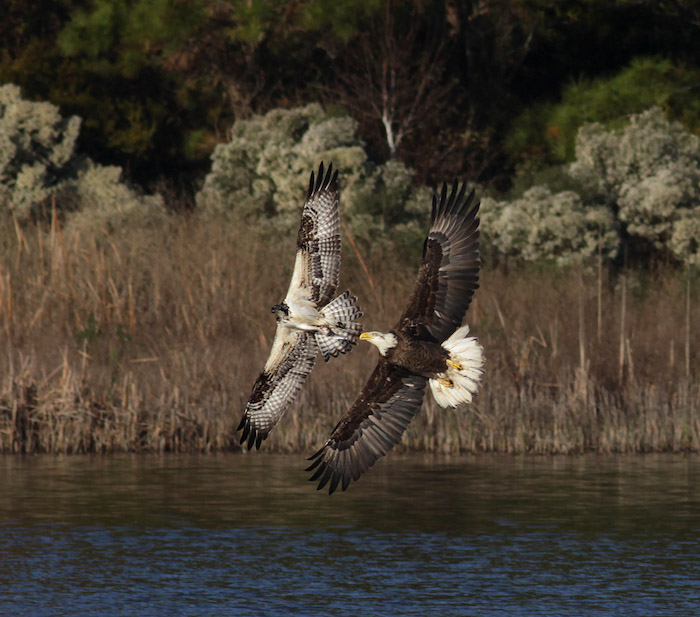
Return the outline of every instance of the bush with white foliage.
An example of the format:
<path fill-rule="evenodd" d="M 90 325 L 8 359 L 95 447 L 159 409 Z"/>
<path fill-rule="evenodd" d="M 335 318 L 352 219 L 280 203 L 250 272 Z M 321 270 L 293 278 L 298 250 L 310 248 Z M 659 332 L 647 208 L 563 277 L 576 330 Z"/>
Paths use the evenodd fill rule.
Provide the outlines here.
<path fill-rule="evenodd" d="M 659 108 L 652 108 L 644 113 L 632 116 L 628 125 L 616 131 L 607 131 L 598 124 L 585 125 L 578 133 L 576 148 L 576 161 L 571 164 L 568 172 L 589 191 L 591 200 L 605 205 L 613 211 L 631 239 L 648 244 L 662 254 L 666 253 L 687 264 L 700 265 L 699 243 L 691 241 L 692 230 L 697 229 L 700 219 L 700 138 L 690 133 L 679 122 L 670 122 Z"/>
<path fill-rule="evenodd" d="M 80 129 L 79 117 L 63 118 L 56 106 L 45 102 L 33 102 L 22 99 L 20 88 L 12 84 L 0 85 L 0 208 L 11 211 L 20 220 L 27 218 L 33 207 L 60 191 L 67 180 L 75 177 L 79 161 L 75 153 L 75 145 Z"/>
<path fill-rule="evenodd" d="M 87 221 L 104 227 L 122 224 L 131 216 L 163 212 L 162 199 L 156 196 L 143 197 L 120 181 L 121 168 L 100 166 L 79 155 L 75 149 L 81 122 L 77 116 L 63 118 L 57 107 L 47 102 L 34 102 L 23 99 L 19 87 L 12 84 L 0 85 L 0 214 L 13 214 L 20 222 L 29 219 L 36 208 L 53 198 L 58 211 L 67 218 L 67 226 L 83 224 Z"/>
<path fill-rule="evenodd" d="M 511 201 L 499 201 L 489 198 L 483 198 L 481 210 L 482 229 L 486 238 L 500 254 L 528 261 L 542 261 L 553 260 L 559 265 L 565 265 L 600 253 L 606 257 L 613 258 L 618 248 L 619 239 L 613 218 L 609 210 L 603 207 L 586 207 L 578 194 L 572 191 L 553 193 L 547 186 L 535 186 L 525 192 L 521 198 Z"/>
<path fill-rule="evenodd" d="M 482 217 L 485 238 L 499 253 L 527 261 L 550 260 L 563 264 L 600 254 L 610 259 L 621 252 L 622 238 L 636 246 L 637 252 L 672 258 L 688 265 L 700 265 L 700 139 L 676 122 L 670 122 L 657 107 L 633 116 L 623 128 L 610 131 L 596 123 L 585 125 L 579 130 L 576 142 L 576 160 L 565 169 L 570 184 L 578 189 L 554 193 L 546 186 L 535 186 L 513 201 L 483 200 Z"/>
<path fill-rule="evenodd" d="M 100 166 L 88 161 L 79 172 L 72 189 L 80 208 L 67 214 L 67 227 L 96 228 L 109 231 L 128 225 L 143 225 L 161 221 L 165 213 L 162 196 L 158 195 L 141 195 L 121 181 L 121 168 L 117 166 Z"/>
<path fill-rule="evenodd" d="M 356 122 L 348 116 L 327 115 L 317 103 L 288 110 L 276 109 L 264 115 L 237 121 L 233 126 L 230 142 L 217 146 L 212 158 L 212 167 L 197 198 L 198 206 L 205 211 L 239 216 L 258 227 L 268 227 L 286 232 L 297 228 L 310 171 L 317 170 L 320 162 L 330 163 L 340 171 L 341 197 L 341 210 L 344 220 L 355 237 L 376 240 L 388 234 L 395 237 L 418 236 L 429 215 L 431 193 L 427 188 L 417 189 L 412 185 L 413 173 L 401 163 L 395 161 L 380 165 L 371 164 L 357 131 Z"/>

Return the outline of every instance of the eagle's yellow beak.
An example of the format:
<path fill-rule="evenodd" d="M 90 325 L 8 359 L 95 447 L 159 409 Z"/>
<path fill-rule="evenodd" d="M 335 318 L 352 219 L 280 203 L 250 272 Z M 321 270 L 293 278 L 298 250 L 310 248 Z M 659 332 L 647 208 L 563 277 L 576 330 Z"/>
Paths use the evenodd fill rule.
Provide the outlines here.
<path fill-rule="evenodd" d="M 372 340 L 373 336 L 371 332 L 364 332 L 360 334 L 359 338 L 364 341 L 368 341 Z"/>

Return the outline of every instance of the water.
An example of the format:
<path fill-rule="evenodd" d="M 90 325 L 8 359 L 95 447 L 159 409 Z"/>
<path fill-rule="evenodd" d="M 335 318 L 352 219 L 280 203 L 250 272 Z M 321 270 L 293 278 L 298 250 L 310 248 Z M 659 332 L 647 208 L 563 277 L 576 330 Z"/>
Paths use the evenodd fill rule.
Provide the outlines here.
<path fill-rule="evenodd" d="M 699 456 L 571 457 L 472 457 L 444 458 L 390 455 L 347 492 L 329 496 L 306 481 L 302 456 L 247 455 L 0 458 L 0 616 L 41 616 L 88 615 L 158 617 L 165 615 L 233 616 L 562 615 L 700 615 L 700 460 Z"/>

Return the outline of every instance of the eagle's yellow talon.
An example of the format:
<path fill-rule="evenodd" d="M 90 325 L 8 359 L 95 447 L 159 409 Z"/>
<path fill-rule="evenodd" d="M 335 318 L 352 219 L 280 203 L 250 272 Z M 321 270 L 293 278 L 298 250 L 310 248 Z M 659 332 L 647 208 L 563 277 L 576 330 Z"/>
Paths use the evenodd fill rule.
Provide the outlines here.
<path fill-rule="evenodd" d="M 454 386 L 454 385 L 453 381 L 447 378 L 438 378 L 437 380 L 442 386 L 450 388 Z"/>
<path fill-rule="evenodd" d="M 460 363 L 452 361 L 451 359 L 447 359 L 446 361 L 447 365 L 453 368 L 458 371 L 462 371 L 463 367 Z"/>

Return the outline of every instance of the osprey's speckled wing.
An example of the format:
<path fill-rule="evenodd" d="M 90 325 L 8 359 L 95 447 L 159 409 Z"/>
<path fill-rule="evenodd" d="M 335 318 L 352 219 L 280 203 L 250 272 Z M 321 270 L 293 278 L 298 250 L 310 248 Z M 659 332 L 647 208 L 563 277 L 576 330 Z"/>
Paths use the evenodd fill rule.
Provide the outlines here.
<path fill-rule="evenodd" d="M 308 192 L 302 213 L 301 221 L 297 239 L 297 250 L 294 270 L 288 293 L 287 298 L 303 297 L 311 301 L 320 309 L 333 299 L 338 284 L 341 256 L 341 244 L 339 210 L 338 172 L 334 171 L 331 163 L 324 176 L 324 166 L 321 162 L 317 176 L 311 173 Z"/>
<path fill-rule="evenodd" d="M 443 184 L 441 197 L 433 196 L 430 231 L 425 241 L 422 259 L 417 278 L 405 311 L 394 329 L 400 329 L 409 336 L 442 343 L 461 325 L 475 291 L 478 287 L 480 265 L 479 248 L 479 202 L 474 203 L 474 191 L 466 195 L 466 184 L 461 187 L 455 182 L 448 196 L 447 185 Z"/>
<path fill-rule="evenodd" d="M 356 480 L 380 458 L 388 453 L 400 440 L 403 433 L 422 404 L 427 379 L 409 372 L 381 358 L 379 362 L 356 400 L 337 425 L 325 445 L 309 459 L 314 461 L 307 471 L 316 470 L 310 481 L 319 480 L 319 490 L 329 483 L 329 494 L 333 493 L 339 484 L 344 491 L 352 480 Z"/>
<path fill-rule="evenodd" d="M 341 254 L 340 224 L 338 208 L 339 200 L 338 174 L 330 164 L 326 172 L 321 162 L 316 176 L 312 171 L 297 238 L 297 249 L 293 273 L 285 301 L 272 309 L 278 308 L 289 316 L 293 311 L 293 322 L 285 325 L 279 321 L 272 349 L 264 369 L 257 380 L 238 429 L 242 431 L 241 443 L 247 442 L 249 450 L 254 444 L 257 448 L 297 397 L 307 377 L 313 368 L 321 339 L 324 359 L 349 351 L 362 327 L 354 321 L 362 314 L 354 304 L 356 299 L 347 293 L 331 302 L 338 285 Z M 320 318 L 325 307 L 329 315 L 343 322 L 341 335 L 314 330 L 314 321 Z"/>
<path fill-rule="evenodd" d="M 248 450 L 254 446 L 259 449 L 260 445 L 297 397 L 314 366 L 318 350 L 314 335 L 303 331 L 278 326 L 270 355 L 263 370 L 257 379 L 237 431 L 243 429 L 240 443 L 247 442 Z"/>

